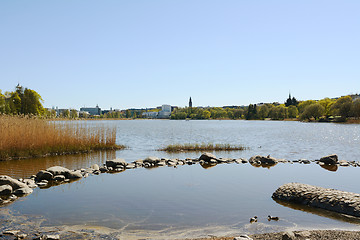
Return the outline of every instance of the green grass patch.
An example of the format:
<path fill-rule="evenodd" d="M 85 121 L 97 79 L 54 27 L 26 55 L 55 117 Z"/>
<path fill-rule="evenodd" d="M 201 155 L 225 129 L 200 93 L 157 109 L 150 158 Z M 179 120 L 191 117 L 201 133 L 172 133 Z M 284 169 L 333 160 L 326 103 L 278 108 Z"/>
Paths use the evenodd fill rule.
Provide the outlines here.
<path fill-rule="evenodd" d="M 221 144 L 206 143 L 198 144 L 192 144 L 188 143 L 186 144 L 173 144 L 157 150 L 159 151 L 174 152 L 179 152 L 200 151 L 241 151 L 246 150 L 249 148 L 241 145 Z"/>

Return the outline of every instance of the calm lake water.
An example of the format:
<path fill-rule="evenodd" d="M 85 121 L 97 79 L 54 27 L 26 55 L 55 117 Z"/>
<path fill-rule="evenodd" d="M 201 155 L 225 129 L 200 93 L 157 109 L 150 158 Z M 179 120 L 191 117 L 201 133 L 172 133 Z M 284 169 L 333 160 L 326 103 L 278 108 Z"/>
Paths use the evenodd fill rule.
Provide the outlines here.
<path fill-rule="evenodd" d="M 85 225 L 89 227 L 101 227 L 119 232 L 125 239 L 145 237 L 156 238 L 178 238 L 246 233 L 256 233 L 289 229 L 311 229 L 315 228 L 360 229 L 360 221 L 324 211 L 276 202 L 270 196 L 280 185 L 290 182 L 298 182 L 359 193 L 360 167 L 340 167 L 336 172 L 327 170 L 314 163 L 309 165 L 284 163 L 280 163 L 271 168 L 257 168 L 247 164 L 233 164 L 221 164 L 206 170 L 199 165 L 142 169 L 134 169 L 115 174 L 103 174 L 82 179 L 73 183 L 61 185 L 47 189 L 35 189 L 34 193 L 15 202 L 6 208 L 21 215 L 32 216 L 43 216 L 46 220 L 45 225 Z M 268 155 L 289 160 L 306 159 L 313 160 L 329 154 L 336 153 L 340 159 L 351 161 L 360 161 L 360 125 L 341 124 L 259 121 L 179 121 L 157 120 L 131 120 L 127 121 L 89 121 L 85 123 L 95 126 L 99 124 L 117 127 L 117 143 L 127 145 L 129 149 L 113 152 L 100 152 L 75 156 L 60 156 L 47 158 L 0 162 L 0 173 L 16 177 L 28 177 L 40 170 L 55 165 L 59 165 L 74 169 L 89 167 L 92 163 L 103 164 L 107 159 L 124 158 L 129 162 L 151 156 L 182 159 L 199 157 L 201 153 L 189 153 L 169 154 L 156 149 L 175 143 L 227 143 L 247 146 L 250 150 L 231 152 L 215 152 L 217 157 L 246 158 L 256 155 Z M 281 217 L 279 222 L 268 222 L 266 218 L 268 214 Z M 259 223 L 249 224 L 249 218 L 256 215 L 259 217 Z"/>

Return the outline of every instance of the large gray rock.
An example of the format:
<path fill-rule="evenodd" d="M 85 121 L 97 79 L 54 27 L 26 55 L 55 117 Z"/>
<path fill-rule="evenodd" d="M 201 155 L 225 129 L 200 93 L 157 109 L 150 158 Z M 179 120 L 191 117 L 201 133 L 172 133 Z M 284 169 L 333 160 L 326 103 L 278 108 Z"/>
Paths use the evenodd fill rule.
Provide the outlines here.
<path fill-rule="evenodd" d="M 360 217 L 360 194 L 331 189 L 324 188 L 305 184 L 297 183 L 289 183 L 281 186 L 273 193 L 272 198 L 295 203 L 307 205 L 313 207 L 325 209 L 331 211 L 345 214 L 357 217 Z"/>
<path fill-rule="evenodd" d="M 70 170 L 64 167 L 58 166 L 54 166 L 49 168 L 45 171 L 47 171 L 53 174 L 53 176 L 60 175 L 64 175 L 67 179 L 70 172 Z"/>
<path fill-rule="evenodd" d="M 100 170 L 99 165 L 97 164 L 93 164 L 90 168 L 94 170 Z"/>
<path fill-rule="evenodd" d="M 204 153 L 199 157 L 199 161 L 203 160 L 203 161 L 207 162 L 211 162 L 211 160 L 215 160 L 218 161 L 218 160 L 215 155 L 214 155 L 211 153 L 206 152 Z"/>
<path fill-rule="evenodd" d="M 323 157 L 319 160 L 319 162 L 323 162 L 325 164 L 331 165 L 339 163 L 338 162 L 338 156 L 335 154 L 331 154 L 333 155 L 330 155 Z"/>
<path fill-rule="evenodd" d="M 256 155 L 256 156 L 251 157 L 249 160 L 250 163 L 261 164 L 259 165 L 264 165 L 268 164 L 269 165 L 273 165 L 278 163 L 278 160 L 274 158 L 269 156 L 265 157 L 265 156 Z"/>
<path fill-rule="evenodd" d="M 52 180 L 52 179 L 54 175 L 50 172 L 44 170 L 40 170 L 36 175 L 36 181 L 40 181 L 45 180 L 49 181 Z"/>
<path fill-rule="evenodd" d="M 155 164 L 160 162 L 161 160 L 160 158 L 152 156 L 146 158 L 142 161 L 145 163 Z"/>
<path fill-rule="evenodd" d="M 0 186 L 3 185 L 10 185 L 14 191 L 15 190 L 21 188 L 26 188 L 27 186 L 26 184 L 19 181 L 8 176 L 4 175 L 0 175 Z"/>
<path fill-rule="evenodd" d="M 13 189 L 10 185 L 6 184 L 7 185 L 1 185 L 0 188 L 0 196 L 9 195 L 12 193 Z"/>
<path fill-rule="evenodd" d="M 119 159 L 107 160 L 106 162 L 106 166 L 109 167 L 107 168 L 112 167 L 113 169 L 121 167 L 124 168 L 127 166 L 127 162 L 123 159 L 117 158 Z"/>

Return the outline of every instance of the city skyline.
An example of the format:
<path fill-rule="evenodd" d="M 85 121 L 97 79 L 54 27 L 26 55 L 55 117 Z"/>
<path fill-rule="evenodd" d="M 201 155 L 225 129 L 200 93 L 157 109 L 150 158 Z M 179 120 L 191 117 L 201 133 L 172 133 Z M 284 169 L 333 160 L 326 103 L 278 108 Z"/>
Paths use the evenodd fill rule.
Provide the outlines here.
<path fill-rule="evenodd" d="M 194 106 L 211 106 L 246 105 L 263 102 L 285 102 L 289 92 L 299 100 L 330 98 L 359 93 L 360 85 L 359 55 L 360 49 L 358 43 L 360 39 L 358 10 L 360 6 L 359 1 L 305 1 L 299 2 L 277 1 L 171 1 L 80 1 L 51 1 L 21 2 L 17 0 L 0 2 L 0 26 L 3 34 L 0 39 L 1 91 L 13 91 L 18 83 L 38 92 L 44 99 L 44 107 L 75 108 L 100 105 L 104 109 L 117 108 L 122 109 L 151 107 L 166 104 L 182 107 L 187 106 L 189 96 L 195 99 Z"/>

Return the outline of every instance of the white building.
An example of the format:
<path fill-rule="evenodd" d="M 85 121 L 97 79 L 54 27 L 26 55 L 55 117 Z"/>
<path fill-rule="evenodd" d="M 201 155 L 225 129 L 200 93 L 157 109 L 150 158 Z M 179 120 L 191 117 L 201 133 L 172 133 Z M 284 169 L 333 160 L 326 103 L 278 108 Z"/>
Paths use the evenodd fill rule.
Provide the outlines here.
<path fill-rule="evenodd" d="M 168 105 L 164 104 L 163 106 L 162 104 L 162 109 L 163 110 L 159 111 L 158 116 L 158 118 L 169 118 L 171 114 L 171 105 Z"/>

